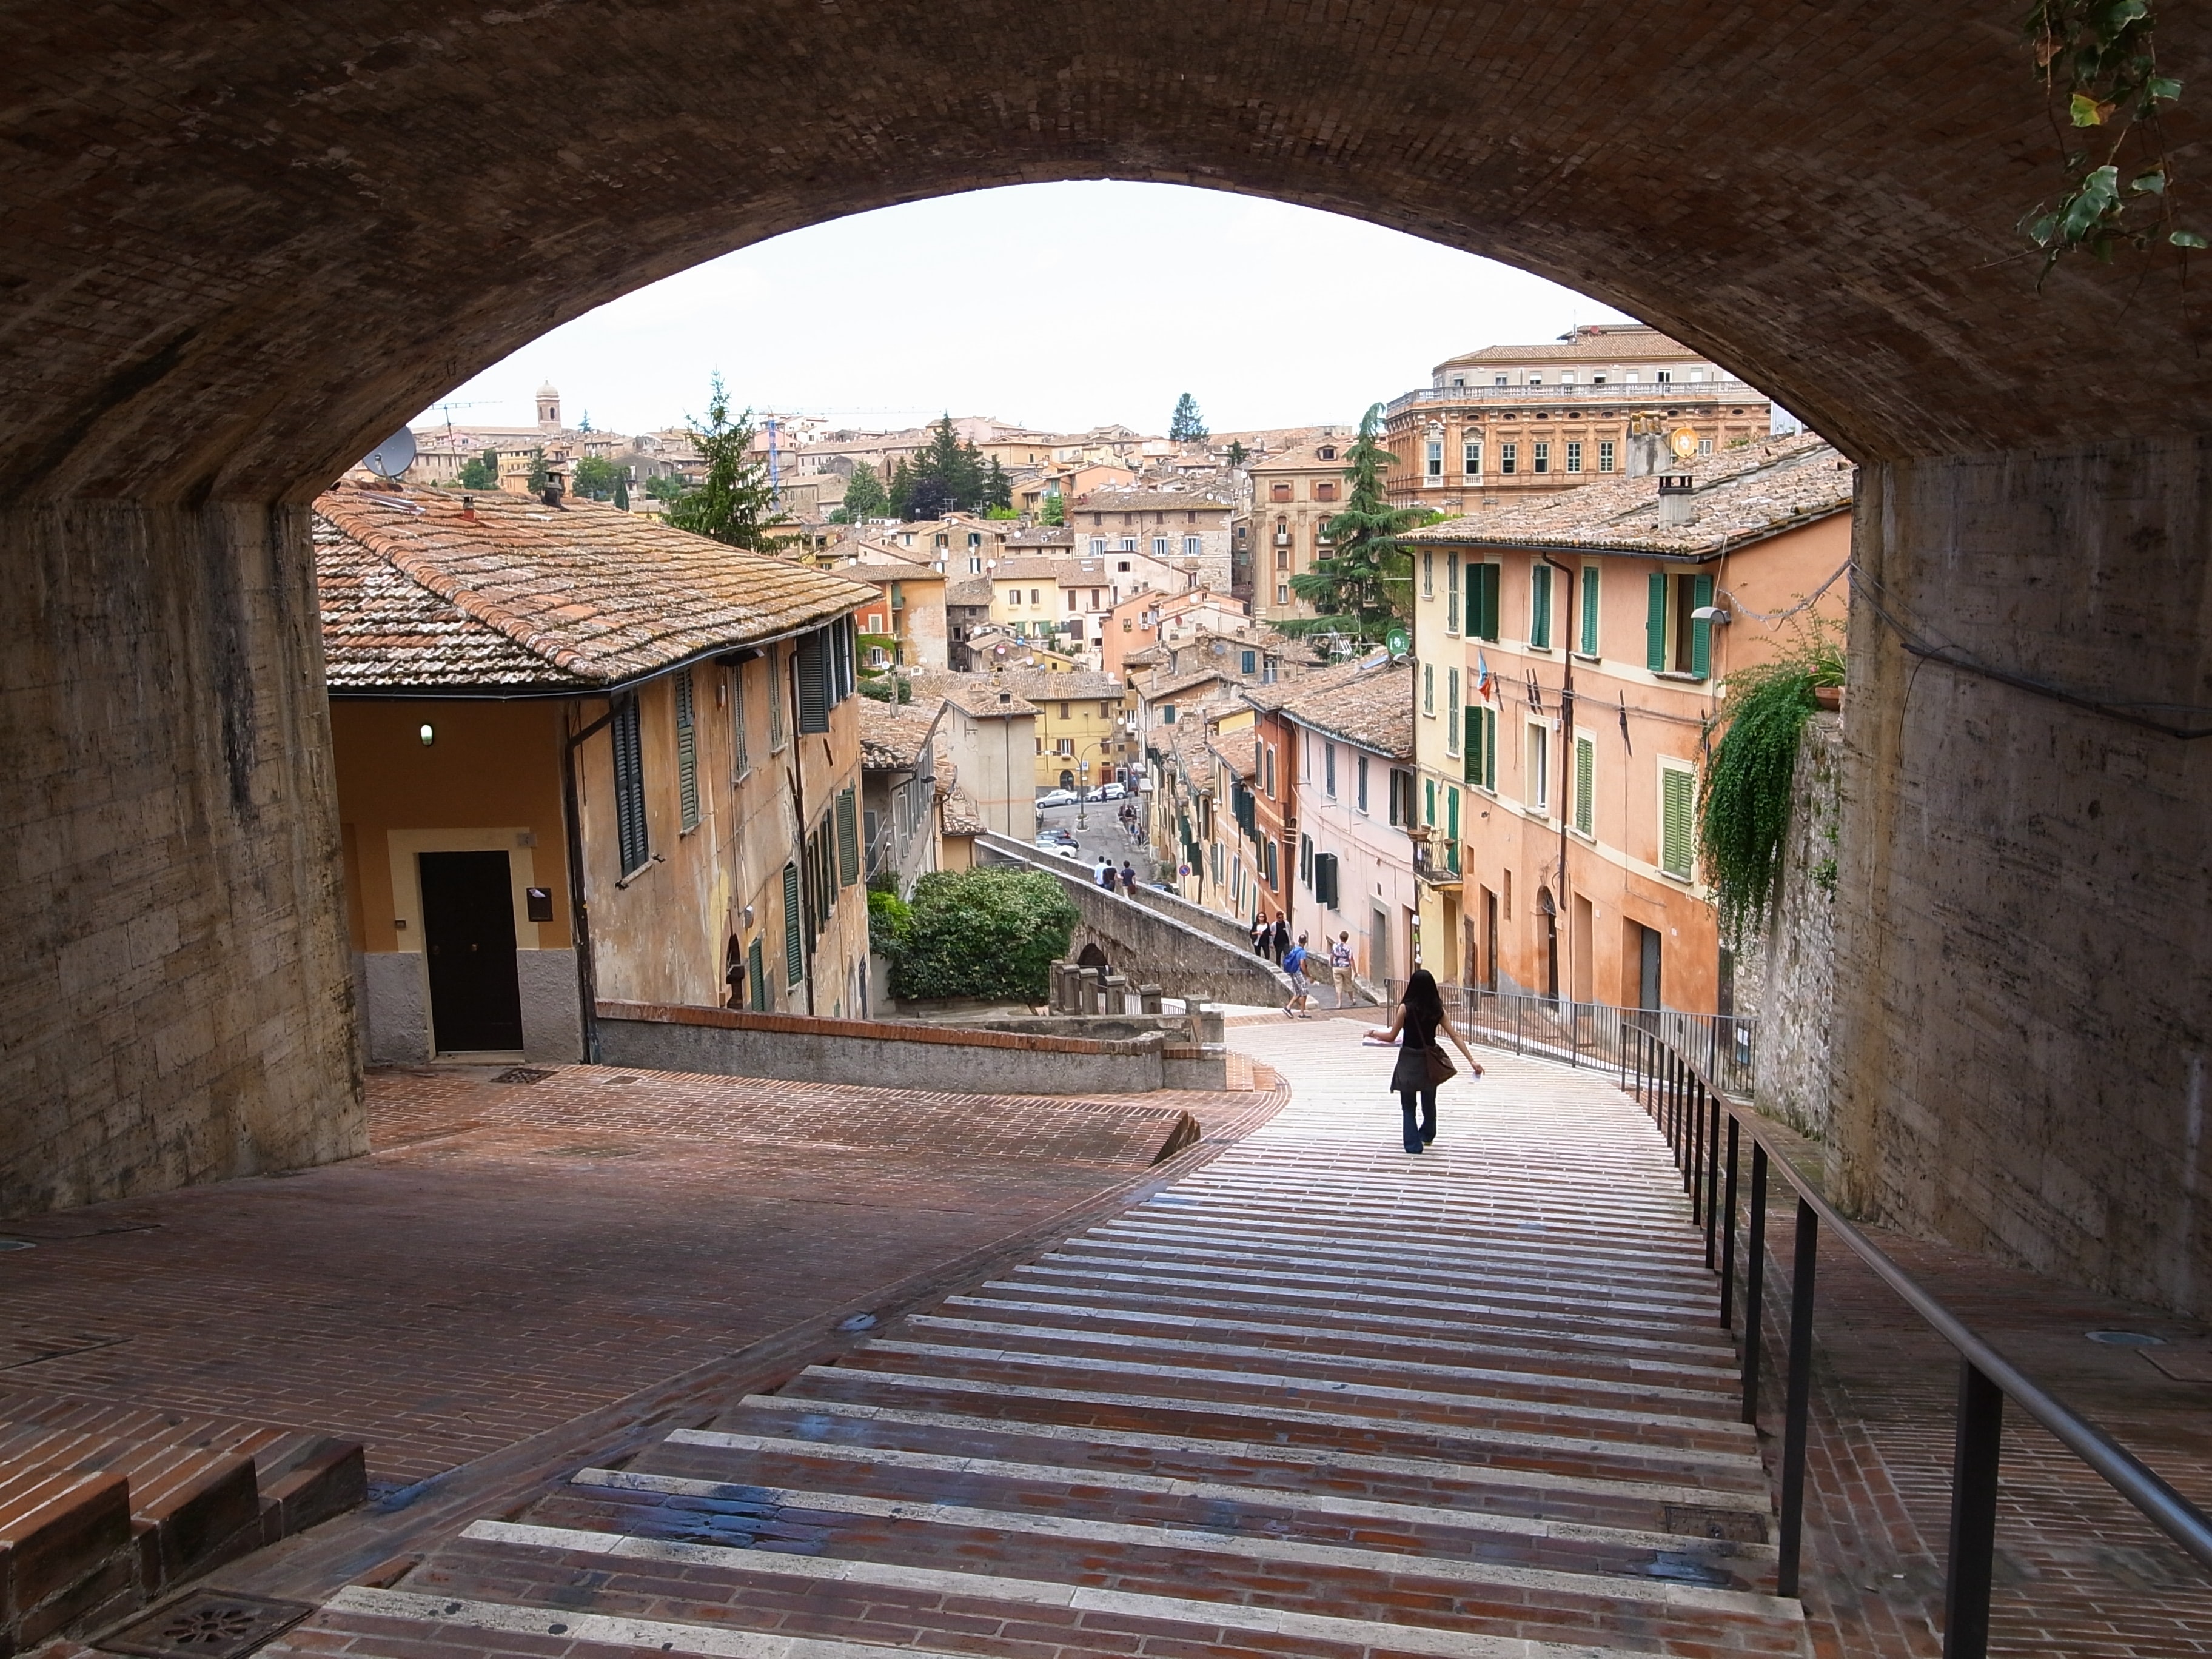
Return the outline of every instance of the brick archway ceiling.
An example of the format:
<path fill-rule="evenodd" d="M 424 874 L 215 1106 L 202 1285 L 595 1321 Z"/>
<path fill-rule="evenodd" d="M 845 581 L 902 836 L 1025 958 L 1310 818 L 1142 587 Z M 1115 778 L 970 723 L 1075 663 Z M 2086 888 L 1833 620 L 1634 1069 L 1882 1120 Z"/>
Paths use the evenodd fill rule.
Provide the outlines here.
<path fill-rule="evenodd" d="M 2206 426 L 2209 394 L 2174 271 L 2069 267 L 2038 298 L 2011 226 L 2051 182 L 2052 138 L 2017 36 L 2016 0 L 1966 9 L 1887 0 L 1840 8 L 1798 0 L 1549 0 L 1529 5 L 1230 0 L 480 0 L 467 7 L 362 0 L 63 7 L 5 0 L 9 51 L 0 71 L 0 397 L 15 428 L 0 457 L 7 499 L 75 494 L 173 499 L 302 497 L 430 398 L 553 325 L 636 286 L 750 241 L 844 213 L 957 190 L 1070 178 L 1152 179 L 1243 190 L 1362 216 L 1542 272 L 1699 343 L 1867 459 L 2045 445 Z M 1452 294 L 1405 291 L 1388 270 L 1312 270 L 1315 329 L 1354 328 L 1369 304 L 1430 311 L 1440 353 L 1487 337 Z M 1237 276 L 1200 247 L 1093 248 L 1099 259 L 1169 262 L 1233 328 Z M 884 250 L 890 279 L 904 257 L 972 259 L 979 283 L 1023 279 L 1018 223 L 988 246 Z M 2166 71 L 2209 89 L 2202 12 L 2172 6 L 2163 32 Z M 1426 368 L 1378 364 L 1378 398 Z"/>

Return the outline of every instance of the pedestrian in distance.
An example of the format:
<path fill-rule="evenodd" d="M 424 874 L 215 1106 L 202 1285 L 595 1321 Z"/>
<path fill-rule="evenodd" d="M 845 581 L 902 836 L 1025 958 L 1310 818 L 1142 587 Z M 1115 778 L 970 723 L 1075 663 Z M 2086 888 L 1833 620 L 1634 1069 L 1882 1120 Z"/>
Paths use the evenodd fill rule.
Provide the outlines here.
<path fill-rule="evenodd" d="M 1279 913 L 1271 930 L 1271 955 L 1279 966 L 1291 946 L 1291 936 L 1286 917 Z"/>
<path fill-rule="evenodd" d="M 1115 872 L 1110 861 L 1102 856 L 1094 873 L 1095 884 L 1111 891 L 1115 885 Z"/>
<path fill-rule="evenodd" d="M 1479 1079 L 1485 1073 L 1464 1040 L 1449 1022 L 1434 976 L 1425 969 L 1415 969 L 1407 981 L 1396 1020 L 1388 1030 L 1369 1030 L 1366 1039 L 1378 1043 L 1399 1042 L 1400 1051 L 1389 1086 L 1399 1094 L 1403 1116 L 1404 1148 L 1408 1154 L 1420 1154 L 1437 1133 L 1437 1089 L 1456 1072 L 1437 1040 L 1439 1032 L 1449 1036 L 1467 1060 L 1470 1079 Z"/>
<path fill-rule="evenodd" d="M 1329 946 L 1329 961 L 1335 996 L 1335 1006 L 1340 1009 L 1350 1006 L 1356 994 L 1353 975 L 1354 963 L 1347 931 L 1340 933 L 1338 940 Z"/>
<path fill-rule="evenodd" d="M 1310 1018 L 1310 983 L 1308 975 L 1310 956 L 1307 948 L 1307 936 L 1301 934 L 1297 942 L 1284 957 L 1283 966 L 1290 978 L 1292 993 L 1291 1000 L 1284 1007 L 1286 1016 L 1297 1018 Z"/>
<path fill-rule="evenodd" d="M 1120 873 L 1122 888 L 1125 896 L 1133 898 L 1137 883 L 1137 875 L 1133 864 L 1125 859 Z"/>
<path fill-rule="evenodd" d="M 1255 918 L 1251 931 L 1255 955 L 1265 957 L 1268 955 L 1273 936 L 1273 929 L 1262 909 Z"/>

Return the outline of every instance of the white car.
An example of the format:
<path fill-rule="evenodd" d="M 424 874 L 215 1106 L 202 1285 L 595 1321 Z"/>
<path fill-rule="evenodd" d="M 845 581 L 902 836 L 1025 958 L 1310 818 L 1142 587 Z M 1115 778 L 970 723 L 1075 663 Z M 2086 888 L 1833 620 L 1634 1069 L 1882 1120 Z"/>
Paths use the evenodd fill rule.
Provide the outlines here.
<path fill-rule="evenodd" d="M 1117 781 L 1100 786 L 1091 791 L 1085 799 L 1093 802 L 1121 800 L 1127 797 L 1127 792 L 1126 786 Z"/>
<path fill-rule="evenodd" d="M 1039 810 L 1077 805 L 1079 798 L 1074 791 L 1065 789 L 1055 789 L 1039 795 L 1034 804 Z"/>
<path fill-rule="evenodd" d="M 1049 844 L 1042 849 L 1054 855 L 1088 865 L 1091 857 L 1076 846 L 1066 844 Z"/>

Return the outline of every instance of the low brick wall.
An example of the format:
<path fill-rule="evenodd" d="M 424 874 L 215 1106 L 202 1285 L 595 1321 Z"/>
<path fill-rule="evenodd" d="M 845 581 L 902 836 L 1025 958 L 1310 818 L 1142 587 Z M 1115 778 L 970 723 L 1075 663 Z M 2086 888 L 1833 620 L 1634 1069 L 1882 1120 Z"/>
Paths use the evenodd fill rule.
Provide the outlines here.
<path fill-rule="evenodd" d="M 1169 998 L 1267 1007 L 1281 1006 L 1291 995 L 1287 976 L 1273 963 L 1256 956 L 1228 921 L 1200 911 L 1203 921 L 1186 921 L 1182 914 L 1197 909 L 1176 896 L 1141 887 L 1133 899 L 1097 886 L 1085 868 L 993 832 L 976 838 L 987 860 L 1042 871 L 1059 879 L 1084 918 L 1070 945 L 1071 957 L 1093 939 L 1105 951 L 1115 970 L 1126 975 L 1131 984 L 1158 983 Z"/>
<path fill-rule="evenodd" d="M 964 1094 L 1113 1095 L 1147 1093 L 1164 1087 L 1164 1037 L 1157 1034 L 1129 1041 L 1108 1041 L 877 1021 L 834 1019 L 696 1006 L 602 1001 L 598 1006 L 601 1062 L 638 1069 L 924 1090 Z"/>

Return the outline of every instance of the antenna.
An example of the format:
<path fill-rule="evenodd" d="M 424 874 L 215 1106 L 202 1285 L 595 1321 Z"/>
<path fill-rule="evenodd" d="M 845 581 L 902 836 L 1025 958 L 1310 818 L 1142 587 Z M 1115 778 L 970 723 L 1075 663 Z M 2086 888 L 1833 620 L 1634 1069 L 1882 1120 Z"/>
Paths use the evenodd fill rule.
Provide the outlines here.
<path fill-rule="evenodd" d="M 397 481 L 415 461 L 417 453 L 416 440 L 411 428 L 403 426 L 364 457 L 362 464 L 367 469 L 388 483 Z"/>

